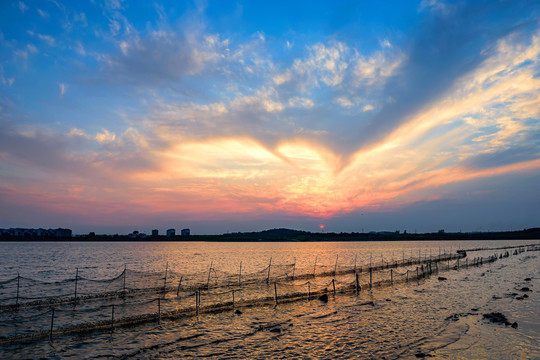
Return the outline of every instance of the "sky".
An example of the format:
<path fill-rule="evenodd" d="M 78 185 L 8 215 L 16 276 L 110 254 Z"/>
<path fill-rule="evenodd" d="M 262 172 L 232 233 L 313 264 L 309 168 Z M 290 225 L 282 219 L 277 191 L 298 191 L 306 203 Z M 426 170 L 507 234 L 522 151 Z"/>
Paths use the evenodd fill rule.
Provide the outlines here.
<path fill-rule="evenodd" d="M 402 231 L 414 232 L 519 230 L 540 225 L 540 3 L 536 1 L 404 1 L 131 1 L 111 0 L 51 1 L 7 1 L 0 3 L 0 227 L 71 228 L 76 233 L 113 233 L 190 228 L 193 234 L 215 234 L 287 227 L 301 230 L 337 232 Z"/>

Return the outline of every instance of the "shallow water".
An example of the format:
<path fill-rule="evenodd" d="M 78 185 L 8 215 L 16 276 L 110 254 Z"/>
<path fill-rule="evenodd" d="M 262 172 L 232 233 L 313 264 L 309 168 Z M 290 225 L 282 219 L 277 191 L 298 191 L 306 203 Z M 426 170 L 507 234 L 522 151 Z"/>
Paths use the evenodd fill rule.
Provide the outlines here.
<path fill-rule="evenodd" d="M 149 322 L 129 328 L 118 328 L 111 332 L 56 337 L 51 344 L 44 339 L 26 344 L 1 345 L 0 358 L 33 358 L 43 356 L 50 358 L 174 358 L 182 357 L 245 358 L 414 358 L 420 353 L 433 355 L 439 358 L 532 358 L 540 356 L 538 341 L 540 337 L 540 296 L 540 251 L 519 253 L 478 267 L 445 270 L 442 263 L 440 274 L 418 281 L 361 291 L 359 295 L 339 292 L 325 303 L 315 299 L 281 303 L 277 307 L 262 305 L 243 308 L 240 315 L 228 311 L 191 317 Z M 240 260 L 246 275 L 268 267 L 270 255 L 274 264 L 292 264 L 295 258 L 298 271 L 312 268 L 317 257 L 319 269 L 331 269 L 337 266 L 352 266 L 356 257 L 357 267 L 366 266 L 369 262 L 398 260 L 404 257 L 436 255 L 458 249 L 512 246 L 536 243 L 540 241 L 461 241 L 454 242 L 248 243 L 0 243 L 0 251 L 9 255 L 2 264 L 0 279 L 8 279 L 18 272 L 23 276 L 51 281 L 71 279 L 77 266 L 80 275 L 92 278 L 110 278 L 122 272 L 125 264 L 132 270 L 162 271 L 168 261 L 168 268 L 179 273 L 207 272 L 210 264 L 228 273 L 238 273 Z M 517 329 L 483 320 L 482 313 L 501 312 L 512 322 L 517 322 Z M 468 258 L 503 253 L 503 249 L 468 253 Z M 104 317 L 109 316 L 110 309 L 106 307 Z M 533 291 L 523 292 L 522 287 L 528 287 Z M 438 276 L 447 277 L 444 281 L 438 280 Z M 517 300 L 524 293 L 528 298 Z M 262 291 L 273 292 L 263 286 Z"/>

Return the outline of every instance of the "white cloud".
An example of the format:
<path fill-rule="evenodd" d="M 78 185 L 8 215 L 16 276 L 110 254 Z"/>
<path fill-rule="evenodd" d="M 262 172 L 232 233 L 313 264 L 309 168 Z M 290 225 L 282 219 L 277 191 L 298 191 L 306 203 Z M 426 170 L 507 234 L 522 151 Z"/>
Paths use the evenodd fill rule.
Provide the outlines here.
<path fill-rule="evenodd" d="M 65 94 L 67 89 L 67 85 L 64 83 L 58 83 L 60 90 L 59 97 L 63 97 Z"/>
<path fill-rule="evenodd" d="M 121 26 L 119 22 L 113 19 L 110 19 L 109 22 L 109 27 L 110 31 L 113 36 L 117 36 L 120 32 L 121 28 Z"/>
<path fill-rule="evenodd" d="M 255 95 L 244 95 L 236 98 L 232 101 L 231 106 L 234 110 L 241 111 L 250 109 L 255 110 L 263 110 L 270 113 L 283 111 L 284 107 L 283 105 L 278 99 L 278 95 L 277 91 L 273 88 L 269 87 L 270 88 L 263 88 L 255 93 Z"/>
<path fill-rule="evenodd" d="M 95 136 L 96 141 L 100 142 L 101 143 L 109 143 L 115 141 L 116 137 L 116 134 L 108 131 L 107 129 L 102 129 L 102 131 L 101 133 L 97 133 Z"/>
<path fill-rule="evenodd" d="M 126 41 L 122 41 L 120 44 L 120 46 L 121 50 L 124 55 L 128 55 L 128 50 L 129 46 L 127 42 Z"/>
<path fill-rule="evenodd" d="M 273 80 L 274 84 L 279 85 L 283 84 L 290 81 L 292 79 L 292 75 L 290 71 L 285 71 L 285 72 L 278 74 L 273 77 Z"/>
<path fill-rule="evenodd" d="M 88 136 L 84 131 L 84 130 L 76 128 L 72 128 L 69 133 L 68 135 L 71 136 L 88 137 Z"/>
<path fill-rule="evenodd" d="M 384 39 L 379 41 L 382 48 L 392 48 L 392 44 L 390 43 L 388 39 Z"/>
<path fill-rule="evenodd" d="M 15 50 L 13 53 L 15 56 L 26 59 L 28 58 L 28 52 L 23 50 Z"/>
<path fill-rule="evenodd" d="M 56 42 L 56 39 L 53 37 L 49 35 L 38 34 L 39 39 L 43 40 L 43 41 L 47 42 L 47 44 L 51 46 L 55 46 Z"/>
<path fill-rule="evenodd" d="M 46 18 L 50 15 L 46 12 L 38 8 L 37 11 L 41 17 Z"/>
<path fill-rule="evenodd" d="M 39 52 L 37 48 L 33 45 L 28 43 L 27 48 L 30 53 L 35 53 Z"/>
<path fill-rule="evenodd" d="M 372 105 L 368 104 L 366 105 L 362 108 L 362 110 L 363 112 L 370 111 L 374 110 L 374 107 Z"/>
<path fill-rule="evenodd" d="M 314 103 L 311 99 L 300 97 L 294 97 L 290 99 L 289 100 L 289 105 L 292 107 L 297 107 L 306 109 L 310 109 L 314 107 Z"/>
<path fill-rule="evenodd" d="M 28 7 L 24 2 L 20 1 L 18 5 L 19 6 L 19 10 L 23 13 L 27 10 L 28 10 Z"/>
<path fill-rule="evenodd" d="M 308 58 L 304 60 L 298 59 L 294 61 L 293 68 L 296 73 L 306 78 L 308 85 L 311 84 L 315 86 L 319 86 L 319 80 L 328 86 L 333 87 L 338 85 L 342 82 L 348 67 L 347 56 L 349 50 L 347 46 L 340 41 L 330 46 L 326 46 L 320 43 L 314 45 L 309 48 L 310 54 Z"/>
<path fill-rule="evenodd" d="M 80 41 L 77 41 L 76 43 L 75 50 L 78 54 L 82 56 L 86 56 L 86 51 L 84 47 Z"/>
<path fill-rule="evenodd" d="M 348 98 L 344 97 L 340 97 L 336 99 L 337 103 L 341 106 L 347 108 L 353 107 L 354 105 L 354 103 Z"/>
<path fill-rule="evenodd" d="M 360 56 L 356 61 L 353 72 L 354 76 L 354 81 L 357 86 L 365 85 L 369 86 L 376 85 L 383 85 L 386 79 L 394 74 L 404 60 L 404 56 L 400 53 L 396 54 L 389 54 L 381 52 L 377 52 L 369 57 Z"/>

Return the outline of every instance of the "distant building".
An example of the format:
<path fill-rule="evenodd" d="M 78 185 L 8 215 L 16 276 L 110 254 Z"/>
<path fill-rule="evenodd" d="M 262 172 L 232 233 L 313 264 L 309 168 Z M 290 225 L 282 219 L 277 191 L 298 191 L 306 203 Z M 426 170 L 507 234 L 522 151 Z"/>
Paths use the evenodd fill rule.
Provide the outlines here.
<path fill-rule="evenodd" d="M 158 236 L 159 234 L 159 230 L 155 229 L 153 229 L 151 233 L 153 237 L 154 236 Z"/>
<path fill-rule="evenodd" d="M 182 229 L 181 231 L 181 235 L 184 236 L 189 236 L 190 234 L 190 229 L 186 228 L 188 229 Z"/>
<path fill-rule="evenodd" d="M 70 229 L 59 228 L 54 230 L 54 236 L 57 237 L 72 237 L 72 230 Z M 37 229 L 40 230 L 42 229 Z"/>
<path fill-rule="evenodd" d="M 166 231 L 167 237 L 169 237 L 175 236 L 175 229 L 169 229 Z"/>

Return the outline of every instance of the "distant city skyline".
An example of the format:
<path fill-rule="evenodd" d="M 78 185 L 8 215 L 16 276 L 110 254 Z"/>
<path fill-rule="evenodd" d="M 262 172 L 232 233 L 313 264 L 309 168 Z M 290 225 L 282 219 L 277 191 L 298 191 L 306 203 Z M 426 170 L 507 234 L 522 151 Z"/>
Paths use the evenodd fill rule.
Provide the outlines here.
<path fill-rule="evenodd" d="M 536 1 L 342 1 L 324 2 L 181 1 L 134 2 L 107 0 L 81 2 L 3 1 L 0 14 L 0 228 L 70 228 L 74 234 L 88 233 L 127 234 L 135 230 L 149 234 L 152 229 L 190 228 L 193 234 L 216 234 L 286 228 L 318 232 L 404 231 L 433 232 L 443 229 L 452 232 L 517 230 L 540 226 L 540 3 Z"/>

